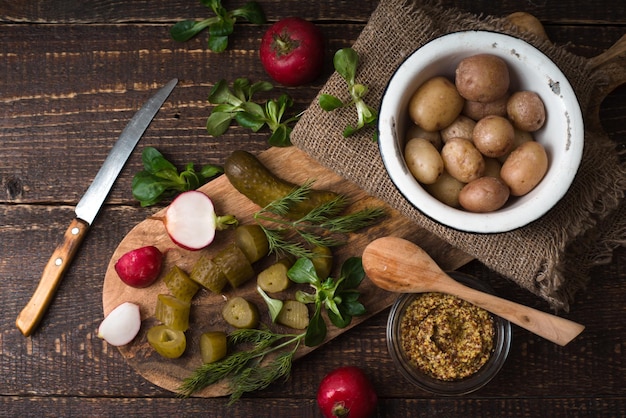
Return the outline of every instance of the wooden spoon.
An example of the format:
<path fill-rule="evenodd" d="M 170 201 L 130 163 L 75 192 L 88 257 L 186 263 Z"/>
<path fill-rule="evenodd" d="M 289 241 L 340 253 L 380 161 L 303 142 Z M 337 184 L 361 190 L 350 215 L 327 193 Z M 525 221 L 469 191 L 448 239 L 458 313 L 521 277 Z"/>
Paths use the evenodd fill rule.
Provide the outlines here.
<path fill-rule="evenodd" d="M 374 240 L 364 250 L 362 260 L 365 272 L 376 286 L 389 291 L 403 293 L 438 292 L 453 295 L 467 301 L 557 344 L 564 346 L 583 331 L 584 326 L 574 322 L 470 288 L 457 282 L 440 269 L 436 263 L 423 249 L 409 241 L 396 237 L 385 237 Z"/>

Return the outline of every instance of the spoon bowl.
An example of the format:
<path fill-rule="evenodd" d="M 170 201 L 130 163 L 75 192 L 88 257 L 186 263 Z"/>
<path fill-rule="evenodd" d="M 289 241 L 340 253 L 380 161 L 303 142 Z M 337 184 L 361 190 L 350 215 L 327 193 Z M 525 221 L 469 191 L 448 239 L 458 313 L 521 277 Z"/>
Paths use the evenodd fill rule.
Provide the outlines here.
<path fill-rule="evenodd" d="M 426 252 L 414 243 L 398 237 L 383 237 L 373 241 L 364 250 L 362 258 L 364 271 L 371 281 L 382 289 L 399 293 L 439 292 L 452 295 L 467 301 L 507 320 L 552 342 L 564 346 L 581 333 L 585 327 L 581 324 L 476 290 L 459 283 L 446 274 Z"/>

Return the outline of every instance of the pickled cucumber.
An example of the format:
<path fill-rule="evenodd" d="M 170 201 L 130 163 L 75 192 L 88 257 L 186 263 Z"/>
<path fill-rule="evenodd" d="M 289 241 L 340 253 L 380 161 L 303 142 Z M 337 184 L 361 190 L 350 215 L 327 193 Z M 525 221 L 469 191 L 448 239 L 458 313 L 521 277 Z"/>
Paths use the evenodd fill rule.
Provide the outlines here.
<path fill-rule="evenodd" d="M 306 329 L 309 323 L 309 312 L 306 304 L 295 300 L 285 300 L 283 306 L 276 318 L 276 322 L 291 328 L 298 329 Z"/>
<path fill-rule="evenodd" d="M 191 280 L 188 274 L 178 266 L 174 266 L 164 277 L 164 281 L 171 294 L 178 299 L 184 302 L 190 302 L 197 292 L 200 287 L 195 281 Z"/>
<path fill-rule="evenodd" d="M 269 243 L 266 235 L 261 226 L 254 224 L 250 224 L 248 225 L 240 225 L 235 230 L 235 243 L 247 257 L 250 263 L 254 263 L 268 254 L 269 250 Z"/>
<path fill-rule="evenodd" d="M 224 171 L 229 181 L 236 189 L 262 208 L 274 201 L 282 198 L 299 186 L 278 177 L 264 166 L 254 155 L 242 150 L 236 150 L 228 157 L 224 165 Z M 339 195 L 331 191 L 317 190 L 311 190 L 306 199 L 293 205 L 286 216 L 287 218 L 297 220 L 309 213 L 312 209 L 336 199 Z"/>
<path fill-rule="evenodd" d="M 226 333 L 220 331 L 204 332 L 200 338 L 200 350 L 203 363 L 212 363 L 221 359 L 226 356 L 227 350 L 227 337 Z"/>
<path fill-rule="evenodd" d="M 172 329 L 165 325 L 157 325 L 150 329 L 147 334 L 147 338 L 150 345 L 162 356 L 168 358 L 178 358 L 183 354 L 186 348 L 186 335 L 181 331 Z"/>
<path fill-rule="evenodd" d="M 232 243 L 220 251 L 213 259 L 213 261 L 225 276 L 229 284 L 234 288 L 238 287 L 248 280 L 254 277 L 254 271 L 250 262 L 243 252 L 235 243 Z"/>
<path fill-rule="evenodd" d="M 311 259 L 316 271 L 317 275 L 319 279 L 323 280 L 329 277 L 331 273 L 333 264 L 332 252 L 330 248 L 322 246 L 317 246 L 312 249 L 313 255 Z"/>
<path fill-rule="evenodd" d="M 219 295 L 228 281 L 225 275 L 214 261 L 202 255 L 196 262 L 193 267 L 189 277 L 203 287 Z"/>
<path fill-rule="evenodd" d="M 222 316 L 227 323 L 237 328 L 254 328 L 258 325 L 259 319 L 259 315 L 258 308 L 252 303 L 241 297 L 237 296 L 228 300 L 222 311 Z"/>
<path fill-rule="evenodd" d="M 158 320 L 172 329 L 178 331 L 185 331 L 189 328 L 190 304 L 191 303 L 182 301 L 169 294 L 158 294 L 155 312 L 155 316 Z"/>
<path fill-rule="evenodd" d="M 257 284 L 263 290 L 270 293 L 274 293 L 286 290 L 290 286 L 291 282 L 287 274 L 287 273 L 294 261 L 290 258 L 283 258 L 260 272 L 257 277 Z"/>

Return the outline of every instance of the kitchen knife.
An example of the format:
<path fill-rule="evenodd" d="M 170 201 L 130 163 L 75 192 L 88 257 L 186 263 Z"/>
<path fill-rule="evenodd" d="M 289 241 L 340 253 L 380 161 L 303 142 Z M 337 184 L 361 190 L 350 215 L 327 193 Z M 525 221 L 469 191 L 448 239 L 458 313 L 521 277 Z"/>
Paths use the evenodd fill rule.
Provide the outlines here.
<path fill-rule="evenodd" d="M 173 79 L 152 96 L 132 118 L 119 137 L 93 181 L 78 203 L 75 209 L 76 218 L 72 220 L 64 235 L 63 242 L 57 246 L 45 267 L 39 283 L 33 295 L 30 300 L 17 317 L 16 326 L 24 336 L 29 336 L 35 329 L 45 313 L 63 276 L 70 264 L 79 246 L 99 211 L 116 179 L 136 145 L 155 116 L 176 85 L 179 80 Z"/>

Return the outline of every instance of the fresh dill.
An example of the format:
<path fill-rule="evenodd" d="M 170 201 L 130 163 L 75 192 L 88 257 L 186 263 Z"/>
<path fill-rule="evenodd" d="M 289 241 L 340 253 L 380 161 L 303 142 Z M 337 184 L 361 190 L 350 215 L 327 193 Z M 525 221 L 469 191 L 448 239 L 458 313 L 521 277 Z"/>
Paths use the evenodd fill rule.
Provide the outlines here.
<path fill-rule="evenodd" d="M 241 329 L 233 331 L 228 337 L 230 347 L 248 344 L 253 345 L 249 349 L 235 352 L 217 362 L 204 364 L 195 370 L 193 374 L 184 380 L 178 390 L 178 394 L 183 397 L 187 397 L 199 391 L 224 379 L 228 379 L 231 390 L 229 405 L 235 402 L 245 393 L 263 389 L 281 378 L 287 378 L 290 374 L 294 355 L 306 333 L 296 334 L 277 334 L 266 328 L 262 329 Z M 268 358 L 272 354 L 276 355 L 272 358 Z"/>
<path fill-rule="evenodd" d="M 385 215 L 385 209 L 378 207 L 367 208 L 351 213 L 341 215 L 350 204 L 344 196 L 339 196 L 314 208 L 297 220 L 289 220 L 285 218 L 294 204 L 304 201 L 312 189 L 313 182 L 309 181 L 300 186 L 295 188 L 285 196 L 270 203 L 255 213 L 254 218 L 264 231 L 268 239 L 271 252 L 291 254 L 297 258 L 311 258 L 313 254 L 309 248 L 318 246 L 331 247 L 342 245 L 346 242 L 346 234 L 350 233 L 369 226 L 379 221 L 381 217 Z"/>

